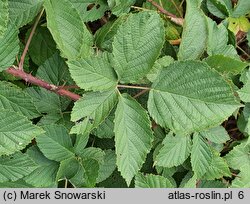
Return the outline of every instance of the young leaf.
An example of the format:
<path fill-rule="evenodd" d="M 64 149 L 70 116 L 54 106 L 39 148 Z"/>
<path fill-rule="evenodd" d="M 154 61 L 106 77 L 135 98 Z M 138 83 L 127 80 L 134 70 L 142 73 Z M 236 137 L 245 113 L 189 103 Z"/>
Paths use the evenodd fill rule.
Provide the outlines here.
<path fill-rule="evenodd" d="M 150 121 L 146 111 L 131 97 L 128 95 L 124 94 L 119 97 L 119 102 L 115 114 L 115 125 L 114 129 L 115 133 L 115 141 L 116 147 L 117 163 L 118 169 L 121 173 L 122 177 L 126 180 L 128 186 L 133 178 L 140 169 L 145 161 L 146 160 L 146 156 L 149 152 L 152 146 L 153 139 L 153 135 L 150 126 Z"/>
<path fill-rule="evenodd" d="M 0 91 L 1 89 L 0 96 L 0 108 L 1 108 L 20 113 L 30 119 L 35 118 L 40 116 L 40 115 L 36 109 L 31 97 L 27 94 L 27 92 L 12 84 L 7 82 L 1 81 L 0 82 Z"/>
<path fill-rule="evenodd" d="M 203 137 L 199 134 L 194 134 L 193 139 L 193 144 L 191 154 L 191 160 L 192 168 L 194 172 L 198 179 L 202 177 L 208 170 L 212 162 L 212 159 L 213 155 L 211 150 L 209 146 Z"/>
<path fill-rule="evenodd" d="M 149 72 L 153 65 L 155 61 L 159 55 L 164 43 L 164 30 L 163 23 L 160 17 L 157 13 L 153 12 L 138 12 L 140 13 L 130 15 L 125 23 L 122 24 L 119 28 L 116 35 L 115 35 L 113 43 L 114 67 L 117 72 L 120 82 L 135 82 L 145 76 Z"/>
<path fill-rule="evenodd" d="M 59 165 L 57 162 L 47 159 L 35 145 L 27 150 L 27 154 L 38 166 L 38 168 L 24 178 L 25 182 L 34 186 L 35 187 L 40 188 L 44 187 L 47 188 L 52 187 L 56 187 L 57 185 L 56 174 L 58 170 Z"/>
<path fill-rule="evenodd" d="M 11 66 L 14 62 L 17 54 L 18 54 L 19 50 L 18 31 L 16 27 L 11 23 L 8 23 L 8 25 L 7 29 L 4 34 L 0 39 L 0 71 L 2 71 Z"/>
<path fill-rule="evenodd" d="M 117 84 L 117 78 L 114 70 L 106 59 L 102 57 L 95 57 L 93 58 L 85 59 L 81 59 L 74 61 L 69 61 L 68 63 L 70 72 L 72 77 L 80 88 L 87 90 L 99 91 L 100 90 L 106 90 L 114 88 Z"/>
<path fill-rule="evenodd" d="M 17 154 L 11 155 L 7 157 L 0 157 L 0 182 L 15 181 L 22 178 L 27 175 L 28 175 L 32 172 L 38 167 L 31 159 L 28 155 L 18 152 Z"/>
<path fill-rule="evenodd" d="M 61 161 L 75 156 L 73 152 L 73 147 L 70 136 L 69 137 L 68 131 L 64 126 L 60 125 L 50 125 L 46 126 L 43 126 L 43 128 L 46 132 L 38 137 L 37 137 L 36 141 L 39 148 L 44 155 L 49 159 L 57 161 Z"/>
<path fill-rule="evenodd" d="M 84 133 L 86 134 L 80 134 L 76 135 L 76 140 L 74 146 L 74 151 L 78 156 L 81 153 L 86 146 L 88 142 L 89 138 L 89 133 Z"/>
<path fill-rule="evenodd" d="M 70 59 L 75 59 L 89 56 L 92 51 L 91 45 L 92 47 L 93 41 L 92 36 L 81 19 L 80 15 L 74 7 L 70 1 L 61 0 L 59 4 L 57 0 L 47 0 L 44 5 L 46 11 L 47 19 L 47 25 L 53 37 L 56 42 L 58 47 L 61 51 L 63 57 Z"/>
<path fill-rule="evenodd" d="M 238 93 L 241 100 L 245 102 L 250 102 L 250 91 L 249 93 L 250 85 L 250 81 L 249 81 L 245 84 L 244 85 L 239 91 L 238 89 L 237 93 Z"/>
<path fill-rule="evenodd" d="M 135 178 L 135 188 L 174 188 L 174 187 L 171 182 L 166 178 L 162 176 L 150 174 L 144 175 L 140 173 L 138 173 Z"/>
<path fill-rule="evenodd" d="M 0 3 L 0 38 L 4 36 L 3 35 L 7 29 L 7 25 L 9 17 L 8 8 L 8 0 L 1 0 Z"/>
<path fill-rule="evenodd" d="M 104 0 L 83 0 L 85 1 L 79 0 L 69 0 L 73 5 L 75 8 L 79 13 L 83 22 L 93 21 L 97 20 L 103 16 L 104 16 L 105 10 L 106 12 L 109 8 L 107 2 Z"/>
<path fill-rule="evenodd" d="M 200 4 L 198 0 L 187 0 L 187 6 L 184 24 L 183 27 L 182 39 L 179 50 L 178 55 L 178 59 L 180 60 L 195 59 L 201 58 L 200 57 L 203 53 L 206 47 L 207 40 L 207 36 L 208 30 L 207 32 L 206 18 L 200 8 Z"/>
<path fill-rule="evenodd" d="M 34 125 L 25 117 L 15 112 L 8 110 L 0 109 L 0 136 L 1 140 L 0 147 L 0 155 L 8 155 L 20 150 L 24 149 L 31 141 L 33 139 L 38 135 L 42 134 L 44 131 L 40 128 L 39 127 Z"/>
<path fill-rule="evenodd" d="M 234 59 L 230 57 L 221 55 L 216 55 L 208 57 L 204 61 L 212 68 L 213 68 L 219 72 L 224 73 L 222 74 L 226 73 L 239 74 L 244 68 L 248 66 L 248 64 L 239 60 Z"/>
<path fill-rule="evenodd" d="M 190 61 L 177 62 L 170 65 L 167 69 L 163 69 L 154 82 L 149 95 L 148 108 L 150 114 L 158 124 L 159 124 L 163 127 L 169 128 L 176 133 L 183 133 L 187 134 L 196 131 L 200 131 L 210 127 L 218 125 L 233 113 L 241 105 L 237 103 L 230 86 L 218 73 L 213 70 L 205 63 L 190 60 Z"/>
<path fill-rule="evenodd" d="M 93 134 L 99 138 L 113 138 L 114 136 L 114 115 L 111 115 L 107 117 L 104 122 L 100 124 L 97 128 L 92 131 L 92 135 Z"/>
<path fill-rule="evenodd" d="M 105 153 L 102 149 L 93 147 L 89 147 L 87 148 L 80 150 L 82 151 L 77 152 L 77 155 L 80 156 L 83 161 L 86 160 L 95 160 L 99 163 L 97 164 L 103 164 L 104 160 Z"/>
<path fill-rule="evenodd" d="M 191 140 L 189 136 L 183 135 L 178 135 L 172 136 L 174 135 L 170 133 L 170 134 L 166 136 L 162 143 L 164 146 L 160 149 L 159 153 L 156 157 L 155 161 L 155 165 L 166 167 L 171 168 L 169 167 L 177 166 L 181 164 L 186 160 L 189 155 L 191 151 Z"/>
<path fill-rule="evenodd" d="M 8 1 L 9 5 L 9 12 L 10 20 L 15 23 L 15 25 L 19 28 L 23 26 L 32 21 L 41 9 L 43 4 L 44 0 L 10 0 Z"/>
<path fill-rule="evenodd" d="M 118 99 L 116 90 L 110 90 L 112 91 L 98 92 L 90 92 L 85 95 L 81 99 L 76 102 L 73 108 L 71 115 L 71 121 L 78 123 L 71 129 L 71 133 L 81 134 L 89 132 L 93 129 L 99 126 L 105 119 L 116 104 Z"/>
<path fill-rule="evenodd" d="M 95 185 L 97 181 L 99 170 L 99 165 L 97 161 L 93 159 L 89 159 L 82 161 L 83 176 L 84 182 L 84 186 L 88 188 L 92 188 L 96 186 Z"/>
<path fill-rule="evenodd" d="M 209 140 L 209 141 L 219 144 L 225 143 L 226 141 L 230 140 L 230 137 L 225 129 L 221 126 L 217 126 L 217 127 L 212 128 L 205 131 L 200 132 L 201 135 Z"/>

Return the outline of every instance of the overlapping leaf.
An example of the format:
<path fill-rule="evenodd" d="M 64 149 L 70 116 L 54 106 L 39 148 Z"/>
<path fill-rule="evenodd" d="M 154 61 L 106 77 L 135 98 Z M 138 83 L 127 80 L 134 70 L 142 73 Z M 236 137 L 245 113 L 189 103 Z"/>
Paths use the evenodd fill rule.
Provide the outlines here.
<path fill-rule="evenodd" d="M 199 0 L 187 0 L 187 7 L 184 24 L 183 27 L 182 40 L 179 49 L 178 56 L 179 60 L 196 59 L 197 59 L 202 55 L 205 50 L 207 41 L 207 33 L 208 33 L 207 29 L 206 20 L 205 16 L 199 7 L 201 5 L 200 4 Z"/>
<path fill-rule="evenodd" d="M 0 3 L 0 38 L 1 38 L 7 29 L 7 25 L 9 17 L 8 10 L 8 1 L 6 0 L 1 0 Z"/>
<path fill-rule="evenodd" d="M 41 9 L 43 4 L 44 0 L 10 0 L 8 1 L 9 5 L 9 12 L 10 20 L 15 23 L 15 24 L 18 28 L 23 26 L 28 23 L 32 21 Z"/>
<path fill-rule="evenodd" d="M 152 132 L 150 126 L 150 121 L 148 116 L 145 110 L 133 99 L 129 95 L 124 94 L 119 97 L 119 101 L 115 115 L 115 125 L 114 129 L 115 133 L 115 141 L 116 147 L 117 163 L 118 169 L 123 177 L 129 186 L 132 179 L 142 166 L 145 161 L 147 153 L 149 153 L 152 146 L 153 137 Z"/>
<path fill-rule="evenodd" d="M 200 132 L 201 135 L 206 138 L 210 141 L 218 144 L 224 143 L 229 140 L 230 140 L 230 137 L 225 129 L 221 126 L 218 126 L 213 128 L 206 130 L 208 131 L 204 131 Z"/>
<path fill-rule="evenodd" d="M 170 134 L 166 136 L 162 143 L 164 145 L 163 146 L 160 150 L 158 155 L 156 156 L 155 163 L 157 165 L 165 167 L 169 167 L 177 166 L 181 164 L 186 160 L 189 155 L 191 151 L 191 139 L 189 136 L 183 135 L 178 135 L 174 136 L 170 132 Z"/>
<path fill-rule="evenodd" d="M 174 188 L 173 184 L 166 178 L 162 176 L 150 174 L 144 175 L 140 173 L 136 175 L 135 180 L 135 187 L 138 188 Z"/>
<path fill-rule="evenodd" d="M 7 29 L 4 34 L 0 39 L 0 71 L 2 71 L 11 66 L 14 62 L 19 50 L 18 31 L 14 24 L 10 23 L 9 22 Z"/>
<path fill-rule="evenodd" d="M 117 100 L 117 93 L 114 89 L 110 91 L 102 92 L 92 92 L 88 93 L 81 98 L 81 99 L 76 102 L 71 114 L 71 120 L 77 124 L 71 129 L 71 133 L 82 134 L 90 131 L 95 128 L 102 123 L 116 104 Z"/>
<path fill-rule="evenodd" d="M 61 0 L 59 4 L 57 0 L 47 0 L 44 4 L 46 10 L 47 18 L 47 25 L 63 56 L 69 59 L 75 59 L 89 56 L 91 52 L 93 42 L 92 36 L 81 19 L 80 15 L 74 7 L 70 1 Z"/>
<path fill-rule="evenodd" d="M 157 13 L 153 12 L 141 12 L 139 13 L 130 15 L 125 23 L 120 26 L 114 38 L 113 45 L 114 67 L 117 72 L 119 79 L 123 82 L 135 82 L 145 76 L 149 72 L 158 56 L 163 46 L 164 40 L 164 30 L 163 23 L 160 17 Z"/>
<path fill-rule="evenodd" d="M 201 178 L 208 170 L 212 162 L 213 155 L 211 150 L 209 146 L 203 137 L 199 134 L 195 134 L 193 140 L 193 144 L 191 154 L 191 160 L 192 168 L 197 178 Z"/>
<path fill-rule="evenodd" d="M 68 131 L 64 126 L 60 125 L 50 125 L 46 126 L 42 126 L 45 131 L 45 133 L 36 138 L 37 144 L 42 153 L 49 159 L 57 161 L 61 161 L 75 156 L 73 152 L 73 147 L 71 139 L 68 133 Z"/>
<path fill-rule="evenodd" d="M 75 61 L 69 61 L 68 63 L 70 72 L 72 77 L 80 88 L 87 90 L 92 90 L 96 91 L 101 90 L 107 90 L 115 87 L 117 83 L 117 78 L 114 70 L 107 60 L 103 57 L 93 57 L 95 58 L 86 59 L 82 59 Z"/>
<path fill-rule="evenodd" d="M 24 149 L 31 141 L 34 138 L 38 135 L 42 134 L 44 131 L 40 128 L 34 125 L 25 117 L 15 112 L 8 110 L 0 109 L 0 155 L 8 155 L 20 150 Z"/>
<path fill-rule="evenodd" d="M 6 157 L 1 157 L 0 160 L 0 182 L 15 181 L 22 178 L 27 175 L 34 171 L 38 166 L 34 163 L 28 155 L 20 153 L 16 153 L 16 154 Z"/>
<path fill-rule="evenodd" d="M 27 92 L 14 85 L 13 84 L 2 81 L 0 81 L 0 91 L 1 89 L 0 96 L 0 108 L 7 109 L 11 111 L 19 112 L 20 113 L 26 116 L 30 119 L 40 116 L 40 115 L 36 109 L 31 97 L 27 94 Z"/>
<path fill-rule="evenodd" d="M 170 65 L 167 69 L 163 69 L 154 82 L 149 96 L 148 107 L 150 114 L 158 124 L 164 127 L 172 129 L 175 133 L 189 133 L 202 130 L 219 124 L 232 114 L 240 105 L 236 101 L 230 86 L 218 73 L 213 70 L 205 63 L 194 61 L 186 61 L 182 62 L 177 62 Z"/>

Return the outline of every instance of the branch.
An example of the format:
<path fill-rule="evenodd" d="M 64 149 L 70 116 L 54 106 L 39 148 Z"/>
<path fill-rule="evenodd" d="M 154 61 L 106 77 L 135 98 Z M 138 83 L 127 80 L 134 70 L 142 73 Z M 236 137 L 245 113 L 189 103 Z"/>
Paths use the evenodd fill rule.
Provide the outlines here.
<path fill-rule="evenodd" d="M 151 89 L 148 87 L 137 86 L 123 85 L 117 85 L 117 88 L 125 88 L 136 89 L 149 90 Z"/>
<path fill-rule="evenodd" d="M 160 11 L 161 13 L 166 15 L 167 17 L 168 18 L 173 22 L 178 25 L 182 26 L 184 22 L 184 19 L 182 18 L 180 18 L 166 10 L 162 7 L 152 0 L 146 0 L 150 3 Z"/>
<path fill-rule="evenodd" d="M 20 60 L 19 64 L 18 69 L 23 71 L 23 68 L 25 57 L 28 51 L 29 46 L 31 42 L 32 38 L 34 34 L 39 21 L 42 16 L 42 15 L 44 11 L 44 7 L 40 13 L 39 13 L 37 18 L 32 28 L 31 32 L 29 36 L 23 52 L 21 57 Z"/>
<path fill-rule="evenodd" d="M 59 95 L 68 97 L 69 98 L 75 101 L 77 101 L 81 96 L 69 91 L 55 85 L 51 84 L 33 76 L 32 75 L 27 73 L 22 70 L 13 68 L 14 67 L 11 67 L 7 69 L 6 72 L 16 77 L 20 77 L 21 78 L 28 83 L 30 83 L 46 89 Z"/>

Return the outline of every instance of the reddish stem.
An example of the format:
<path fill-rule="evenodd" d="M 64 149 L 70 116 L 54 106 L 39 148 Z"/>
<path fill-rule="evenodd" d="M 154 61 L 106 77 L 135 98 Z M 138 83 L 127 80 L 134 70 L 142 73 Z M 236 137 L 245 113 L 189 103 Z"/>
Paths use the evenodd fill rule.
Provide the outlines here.
<path fill-rule="evenodd" d="M 7 69 L 6 72 L 16 77 L 20 77 L 21 78 L 28 83 L 30 83 L 46 89 L 50 91 L 58 94 L 62 96 L 65 96 L 75 101 L 77 101 L 81 96 L 69 91 L 55 85 L 51 84 L 33 76 L 32 75 L 25 72 L 21 70 L 11 67 Z"/>

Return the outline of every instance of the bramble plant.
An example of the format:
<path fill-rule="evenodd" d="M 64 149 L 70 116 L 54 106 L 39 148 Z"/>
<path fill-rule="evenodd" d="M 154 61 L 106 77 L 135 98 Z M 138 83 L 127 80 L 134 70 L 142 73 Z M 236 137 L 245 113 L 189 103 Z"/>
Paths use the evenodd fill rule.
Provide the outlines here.
<path fill-rule="evenodd" d="M 250 22 L 250 1 L 242 0 L 182 0 L 23 0 L 0 0 L 0 161 L 0 187 L 98 187 L 187 188 L 250 187 L 250 77 L 249 62 Z"/>

